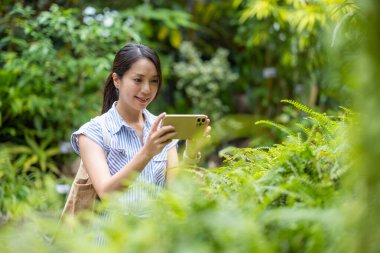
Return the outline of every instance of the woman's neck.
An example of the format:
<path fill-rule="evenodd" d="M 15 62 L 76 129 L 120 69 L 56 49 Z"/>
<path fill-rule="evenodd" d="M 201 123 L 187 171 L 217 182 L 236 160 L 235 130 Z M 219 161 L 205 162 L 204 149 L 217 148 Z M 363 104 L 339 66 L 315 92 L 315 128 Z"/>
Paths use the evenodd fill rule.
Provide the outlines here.
<path fill-rule="evenodd" d="M 128 125 L 134 125 L 139 124 L 144 122 L 143 111 L 135 110 L 134 110 L 131 108 L 126 107 L 128 108 L 123 107 L 120 103 L 117 103 L 116 108 L 119 114 Z"/>

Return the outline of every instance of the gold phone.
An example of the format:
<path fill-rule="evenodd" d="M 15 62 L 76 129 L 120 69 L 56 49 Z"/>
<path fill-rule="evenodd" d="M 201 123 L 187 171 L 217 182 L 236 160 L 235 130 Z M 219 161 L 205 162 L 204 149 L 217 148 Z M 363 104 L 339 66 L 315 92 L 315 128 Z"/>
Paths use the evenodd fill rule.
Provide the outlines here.
<path fill-rule="evenodd" d="M 194 138 L 203 134 L 207 126 L 206 123 L 207 119 L 207 115 L 199 114 L 167 114 L 161 123 L 161 126 L 170 125 L 174 127 L 177 133 L 173 138 L 176 139 L 189 139 Z"/>

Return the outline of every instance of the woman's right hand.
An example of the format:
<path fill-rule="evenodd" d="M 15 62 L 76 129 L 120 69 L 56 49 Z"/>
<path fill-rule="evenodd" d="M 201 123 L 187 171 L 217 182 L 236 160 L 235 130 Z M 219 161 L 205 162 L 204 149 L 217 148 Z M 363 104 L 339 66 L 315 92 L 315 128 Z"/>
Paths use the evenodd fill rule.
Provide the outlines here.
<path fill-rule="evenodd" d="M 149 133 L 145 143 L 143 147 L 143 151 L 145 155 L 147 155 L 150 159 L 154 156 L 160 153 L 166 145 L 170 143 L 175 135 L 176 135 L 175 128 L 172 126 L 164 126 L 160 128 L 159 129 L 159 125 L 161 121 L 166 115 L 166 113 L 161 113 L 157 118 L 153 125 L 151 130 Z"/>

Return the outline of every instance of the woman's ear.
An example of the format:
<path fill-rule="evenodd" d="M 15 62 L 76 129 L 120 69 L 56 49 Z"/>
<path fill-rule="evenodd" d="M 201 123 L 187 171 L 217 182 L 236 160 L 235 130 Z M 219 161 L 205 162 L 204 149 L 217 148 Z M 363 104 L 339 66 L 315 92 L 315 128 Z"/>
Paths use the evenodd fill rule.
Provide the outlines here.
<path fill-rule="evenodd" d="M 116 88 L 119 89 L 120 83 L 120 79 L 118 75 L 114 72 L 113 71 L 112 76 L 113 82 Z"/>

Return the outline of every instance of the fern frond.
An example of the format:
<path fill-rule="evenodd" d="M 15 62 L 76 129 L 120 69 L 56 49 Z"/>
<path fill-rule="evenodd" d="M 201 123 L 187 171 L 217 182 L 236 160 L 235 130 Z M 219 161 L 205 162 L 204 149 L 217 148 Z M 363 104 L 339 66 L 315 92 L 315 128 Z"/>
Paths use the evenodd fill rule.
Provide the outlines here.
<path fill-rule="evenodd" d="M 343 106 L 339 106 L 339 108 L 340 108 L 347 114 L 354 114 L 354 112 L 350 109 Z"/>
<path fill-rule="evenodd" d="M 269 150 L 273 147 L 267 146 L 263 146 L 259 147 L 253 149 L 255 150 L 261 151 L 264 150 Z"/>
<path fill-rule="evenodd" d="M 330 178 L 334 180 L 340 179 L 349 169 L 350 167 L 350 165 L 347 165 L 343 166 L 338 163 L 340 162 L 336 162 L 330 173 Z"/>
<path fill-rule="evenodd" d="M 281 100 L 281 102 L 288 103 L 292 105 L 296 108 L 310 115 L 312 119 L 318 122 L 320 126 L 322 132 L 327 135 L 328 138 L 326 139 L 327 143 L 332 138 L 331 136 L 334 132 L 337 123 L 331 119 L 325 114 L 320 113 L 316 112 L 308 107 L 296 101 L 292 100 Z M 326 129 L 328 131 L 326 131 L 322 129 Z"/>
<path fill-rule="evenodd" d="M 285 100 L 281 100 L 281 102 L 286 103 L 288 103 L 292 105 L 296 108 L 310 115 L 318 114 L 318 113 L 306 106 L 294 100 L 283 99 Z"/>
<path fill-rule="evenodd" d="M 255 125 L 263 124 L 275 127 L 276 128 L 289 135 L 292 135 L 291 131 L 285 126 L 268 120 L 261 120 L 256 122 L 255 121 Z"/>
<path fill-rule="evenodd" d="M 298 176 L 299 176 L 299 174 L 297 170 L 293 164 L 294 163 L 292 163 L 288 160 L 287 159 L 286 164 L 287 164 L 289 168 L 293 173 L 294 174 Z"/>
<path fill-rule="evenodd" d="M 297 133 L 297 141 L 299 146 L 301 146 L 303 141 L 302 138 L 301 133 Z"/>
<path fill-rule="evenodd" d="M 310 115 L 315 117 L 320 121 L 324 123 L 323 125 L 329 123 L 333 123 L 333 121 L 331 120 L 324 114 L 319 113 L 300 103 L 296 101 L 292 100 L 281 100 L 281 102 L 288 103 L 292 105 L 296 108 Z"/>
<path fill-rule="evenodd" d="M 308 136 L 309 136 L 311 130 L 300 123 L 296 123 L 295 125 L 299 128 Z"/>
<path fill-rule="evenodd" d="M 358 113 L 354 112 L 351 110 L 345 107 L 341 106 L 339 107 L 344 111 L 345 115 L 343 117 L 341 116 L 342 117 L 344 121 L 352 122 L 353 123 L 357 122 L 359 115 Z"/>
<path fill-rule="evenodd" d="M 314 118 L 310 118 L 314 121 L 315 121 L 315 128 L 314 133 L 315 133 L 319 132 L 326 143 L 330 143 L 331 140 L 334 139 L 334 128 L 331 126 L 321 124 L 321 122 Z M 311 140 L 313 136 L 311 135 L 310 141 Z M 318 130 L 320 131 L 317 131 Z"/>
<path fill-rule="evenodd" d="M 316 122 L 312 127 L 309 134 L 308 133 L 308 137 L 306 141 L 308 143 L 309 143 L 313 137 L 316 131 L 318 125 Z"/>

